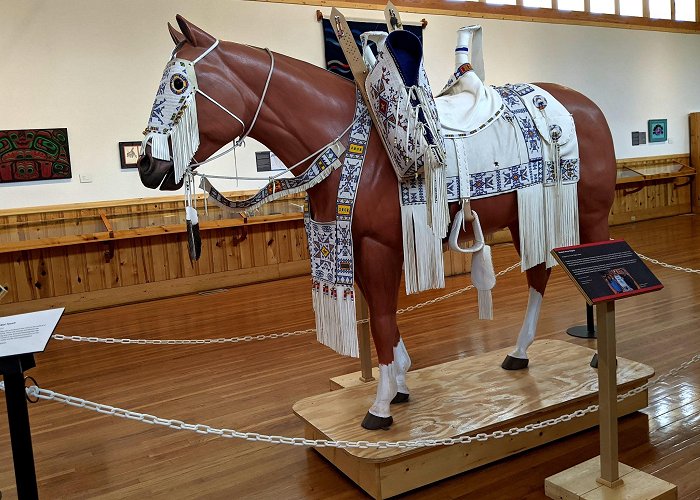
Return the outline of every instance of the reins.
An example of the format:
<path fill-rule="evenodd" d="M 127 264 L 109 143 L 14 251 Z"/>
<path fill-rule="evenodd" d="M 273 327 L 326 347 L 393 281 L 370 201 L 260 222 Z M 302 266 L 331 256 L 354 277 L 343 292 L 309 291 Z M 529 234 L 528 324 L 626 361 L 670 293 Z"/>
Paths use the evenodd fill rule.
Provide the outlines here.
<path fill-rule="evenodd" d="M 247 130 L 244 121 L 212 97 L 207 94 L 198 87 L 195 91 L 214 104 L 240 123 L 242 127 L 242 133 L 233 143 L 231 147 L 221 153 L 200 162 L 191 163 L 188 167 L 188 170 L 198 167 L 223 156 L 229 153 L 241 145 L 242 145 L 253 129 L 256 123 L 265 100 L 275 66 L 274 53 L 267 48 L 263 49 L 270 57 L 270 67 L 260 99 L 252 120 L 250 125 Z M 215 49 L 219 44 L 218 38 L 210 47 L 193 61 L 193 65 L 201 60 Z M 173 52 L 173 58 L 178 48 Z"/>
<path fill-rule="evenodd" d="M 187 169 L 189 174 L 193 176 L 227 180 L 273 180 L 314 158 L 342 139 L 350 130 L 357 121 L 355 118 L 344 131 L 336 138 L 293 165 L 280 171 L 273 176 L 263 178 L 259 177 L 226 176 L 216 175 L 208 175 L 193 171 L 195 168 L 222 157 L 233 151 L 238 147 L 244 144 L 245 139 L 249 136 L 256 124 L 266 97 L 275 66 L 274 53 L 267 48 L 263 48 L 270 57 L 270 67 L 258 105 L 250 125 L 247 130 L 244 121 L 198 87 L 196 91 L 240 123 L 243 128 L 242 135 L 237 138 L 229 148 L 200 162 L 191 163 Z M 218 46 L 220 40 L 216 40 L 210 47 L 193 61 L 193 65 L 201 60 Z M 178 45 L 173 52 L 173 58 L 182 45 Z"/>

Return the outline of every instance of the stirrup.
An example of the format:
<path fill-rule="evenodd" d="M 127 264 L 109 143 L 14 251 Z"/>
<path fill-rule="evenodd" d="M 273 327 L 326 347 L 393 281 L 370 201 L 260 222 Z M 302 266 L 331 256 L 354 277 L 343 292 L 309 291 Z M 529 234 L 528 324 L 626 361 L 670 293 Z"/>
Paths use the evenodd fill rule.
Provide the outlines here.
<path fill-rule="evenodd" d="M 449 245 L 452 250 L 462 253 L 473 253 L 481 251 L 484 247 L 484 238 L 478 215 L 475 211 L 469 209 L 472 219 L 472 227 L 474 234 L 474 244 L 470 247 L 464 249 L 459 246 L 458 241 L 459 233 L 464 223 L 464 209 L 462 209 L 457 213 L 453 222 L 449 240 Z M 465 204 L 464 208 L 468 208 L 470 206 Z"/>

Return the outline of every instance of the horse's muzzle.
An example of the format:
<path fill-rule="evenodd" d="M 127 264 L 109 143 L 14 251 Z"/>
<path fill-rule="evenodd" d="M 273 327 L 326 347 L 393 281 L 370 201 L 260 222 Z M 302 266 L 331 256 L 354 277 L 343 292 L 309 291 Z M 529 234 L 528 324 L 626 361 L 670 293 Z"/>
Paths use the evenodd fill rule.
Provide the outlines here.
<path fill-rule="evenodd" d="M 172 160 L 168 161 L 152 158 L 150 145 L 147 145 L 142 155 L 138 160 L 137 165 L 141 181 L 143 185 L 151 189 L 159 189 L 165 191 L 173 191 L 181 188 L 184 181 L 176 182 Z"/>

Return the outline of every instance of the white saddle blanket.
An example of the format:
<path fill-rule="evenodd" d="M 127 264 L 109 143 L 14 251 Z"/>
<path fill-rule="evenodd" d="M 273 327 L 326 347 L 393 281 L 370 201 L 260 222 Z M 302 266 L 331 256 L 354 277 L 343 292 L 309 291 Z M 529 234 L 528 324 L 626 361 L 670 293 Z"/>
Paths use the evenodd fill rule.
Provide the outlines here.
<path fill-rule="evenodd" d="M 536 184 L 553 184 L 560 176 L 563 183 L 578 182 L 578 148 L 573 118 L 563 105 L 542 88 L 526 84 L 510 85 L 498 88 L 484 85 L 477 78 L 467 79 L 472 73 L 466 73 L 457 83 L 464 81 L 466 85 L 454 85 L 445 90 L 436 100 L 446 151 L 447 162 L 448 200 L 453 201 L 463 198 L 481 198 L 509 192 Z M 554 168 L 555 160 L 559 162 L 559 173 Z"/>
<path fill-rule="evenodd" d="M 484 84 L 472 70 L 460 76 L 455 82 L 443 89 L 436 99 L 436 105 L 443 135 L 461 135 L 465 136 L 472 135 L 491 125 L 502 111 L 504 106 L 501 96 L 491 87 Z"/>

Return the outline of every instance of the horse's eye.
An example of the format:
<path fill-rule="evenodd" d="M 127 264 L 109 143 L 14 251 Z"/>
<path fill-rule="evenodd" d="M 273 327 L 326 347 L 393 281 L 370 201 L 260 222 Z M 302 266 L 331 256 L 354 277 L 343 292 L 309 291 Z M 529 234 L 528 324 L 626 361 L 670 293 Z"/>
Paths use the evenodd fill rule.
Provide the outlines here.
<path fill-rule="evenodd" d="M 188 82 L 185 78 L 180 75 L 173 75 L 170 82 L 170 86 L 172 91 L 176 94 L 182 94 L 186 90 L 188 86 Z"/>

